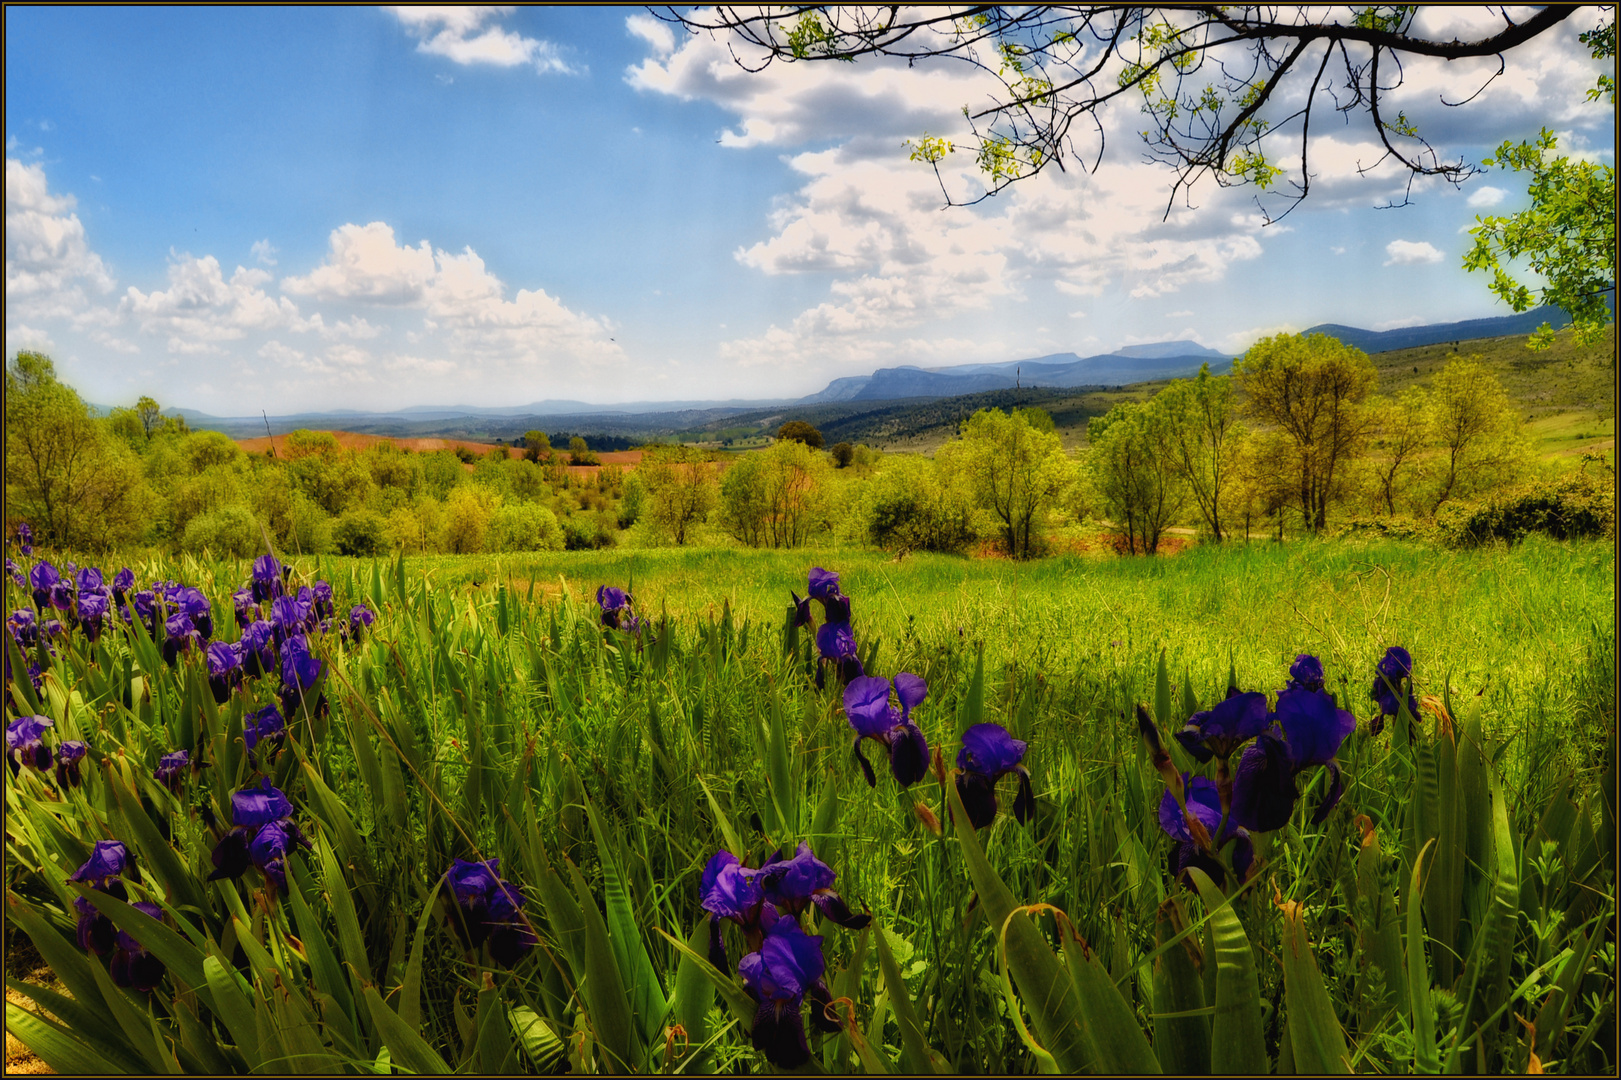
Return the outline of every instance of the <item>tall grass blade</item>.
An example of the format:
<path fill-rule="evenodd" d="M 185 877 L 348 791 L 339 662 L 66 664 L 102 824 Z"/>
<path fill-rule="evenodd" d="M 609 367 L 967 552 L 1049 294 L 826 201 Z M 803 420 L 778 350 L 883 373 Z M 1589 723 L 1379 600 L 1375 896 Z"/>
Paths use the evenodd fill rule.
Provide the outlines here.
<path fill-rule="evenodd" d="M 1188 938 L 1168 948 L 1164 947 L 1186 928 L 1186 917 L 1178 898 L 1170 898 L 1159 905 L 1156 915 L 1155 935 L 1157 948 L 1164 949 L 1153 964 L 1154 1050 L 1163 1072 L 1167 1074 L 1204 1074 L 1210 1072 L 1211 1052 L 1211 1028 L 1200 969 L 1204 964 L 1214 962 L 1200 955 L 1195 939 Z"/>
<path fill-rule="evenodd" d="M 884 988 L 894 1011 L 901 1038 L 902 1063 L 907 1071 L 917 1074 L 932 1074 L 937 1071 L 931 1058 L 923 1027 L 903 978 L 887 941 L 887 935 L 881 926 L 871 936 L 876 944 Z"/>
<path fill-rule="evenodd" d="M 609 842 L 609 836 L 603 828 L 594 803 L 587 801 L 586 806 L 604 875 L 606 923 L 620 977 L 629 990 L 631 1002 L 643 1042 L 647 1044 L 654 1042 L 669 1009 L 656 973 L 641 937 L 618 852 Z"/>
<path fill-rule="evenodd" d="M 1349 1074 L 1351 1070 L 1342 1030 L 1307 937 L 1301 905 L 1295 901 L 1281 901 L 1283 916 L 1282 964 L 1287 1012 L 1287 1035 L 1296 1071 L 1308 1074 Z"/>
<path fill-rule="evenodd" d="M 1188 872 L 1207 908 L 1214 945 L 1216 976 L 1212 1027 L 1211 1072 L 1219 1074 L 1267 1073 L 1270 1067 L 1264 1040 L 1259 985 L 1249 941 L 1230 902 L 1199 868 L 1188 868 Z"/>

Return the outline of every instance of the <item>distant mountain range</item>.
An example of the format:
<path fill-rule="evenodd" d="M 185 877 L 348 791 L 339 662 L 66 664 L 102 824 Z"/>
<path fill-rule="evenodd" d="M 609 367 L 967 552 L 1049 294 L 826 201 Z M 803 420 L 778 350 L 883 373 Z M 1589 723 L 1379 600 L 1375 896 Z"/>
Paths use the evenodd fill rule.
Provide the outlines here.
<path fill-rule="evenodd" d="M 483 419 L 481 427 L 522 430 L 524 418 L 534 418 L 536 427 L 553 427 L 557 418 L 568 417 L 568 426 L 582 430 L 616 426 L 613 421 L 660 414 L 681 426 L 769 408 L 943 398 L 1027 388 L 1105 387 L 1193 375 L 1207 362 L 1215 374 L 1230 370 L 1232 356 L 1185 340 L 1122 347 L 1110 353 L 1083 357 L 1067 352 L 1020 360 L 925 367 L 908 365 L 878 369 L 871 374 L 836 378 L 820 391 L 800 398 L 703 401 L 651 401 L 598 405 L 576 400 L 550 399 L 517 406 L 414 406 L 381 413 L 355 410 L 302 413 L 268 418 L 270 429 L 278 434 L 301 428 L 338 428 L 383 434 L 424 435 L 458 418 Z M 1521 314 L 1376 331 L 1329 323 L 1312 326 L 1305 333 L 1325 333 L 1371 354 L 1454 341 L 1529 334 L 1546 320 L 1557 329 L 1568 325 L 1571 319 L 1558 308 L 1542 307 Z M 166 415 L 184 415 L 192 426 L 244 437 L 264 433 L 265 417 L 218 417 L 180 408 L 169 408 Z"/>

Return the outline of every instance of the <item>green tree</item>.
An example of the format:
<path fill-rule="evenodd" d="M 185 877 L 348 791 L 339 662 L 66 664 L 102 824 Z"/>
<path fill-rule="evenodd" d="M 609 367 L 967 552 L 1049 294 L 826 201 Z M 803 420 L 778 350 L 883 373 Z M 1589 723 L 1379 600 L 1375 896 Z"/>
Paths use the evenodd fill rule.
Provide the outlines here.
<path fill-rule="evenodd" d="M 1175 522 L 1185 505 L 1189 489 L 1178 459 L 1176 422 L 1167 408 L 1157 398 L 1146 403 L 1122 402 L 1103 416 L 1090 419 L 1087 433 L 1091 448 L 1088 458 L 1095 486 L 1114 520 L 1125 525 L 1129 551 L 1155 555 L 1166 528 Z"/>
<path fill-rule="evenodd" d="M 139 461 L 125 443 L 112 437 L 103 422 L 93 419 L 77 392 L 57 380 L 53 362 L 44 354 L 26 351 L 17 353 L 6 372 L 5 442 L 6 516 L 30 520 L 42 542 L 63 547 L 101 550 L 134 537 L 141 526 L 141 471 Z"/>
<path fill-rule="evenodd" d="M 505 502 L 495 510 L 491 518 L 487 543 L 492 550 L 506 552 L 562 550 L 564 546 L 564 537 L 555 515 L 548 509 L 533 503 L 521 502 Z"/>
<path fill-rule="evenodd" d="M 799 420 L 790 420 L 781 425 L 777 432 L 777 439 L 798 441 L 814 449 L 821 449 L 824 445 L 824 439 L 820 431 L 808 422 Z"/>
<path fill-rule="evenodd" d="M 550 461 L 553 453 L 549 437 L 545 432 L 537 430 L 530 430 L 524 434 L 524 456 L 526 460 L 536 463 L 546 462 Z"/>
<path fill-rule="evenodd" d="M 1438 451 L 1437 482 L 1428 511 L 1433 514 L 1451 498 L 1473 495 L 1515 482 L 1529 459 L 1529 446 L 1520 429 L 1520 419 L 1501 383 L 1476 358 L 1454 358 L 1434 377 L 1428 421 Z"/>
<path fill-rule="evenodd" d="M 648 517 L 655 528 L 679 546 L 683 545 L 692 529 L 707 519 L 717 500 L 717 486 L 713 470 L 702 451 L 684 447 L 674 447 L 647 454 L 637 470 L 640 485 L 645 488 L 650 506 Z"/>
<path fill-rule="evenodd" d="M 143 396 L 138 399 L 135 409 L 135 413 L 141 424 L 144 434 L 149 438 L 155 430 L 162 426 L 163 418 L 158 403 L 151 396 Z"/>
<path fill-rule="evenodd" d="M 1491 274 L 1491 290 L 1519 313 L 1537 304 L 1557 305 L 1571 315 L 1577 340 L 1586 345 L 1599 341 L 1613 317 L 1616 285 L 1616 194 L 1614 166 L 1550 155 L 1557 150 L 1557 138 L 1544 127 L 1535 143 L 1506 141 L 1483 164 L 1528 174 L 1531 205 L 1523 211 L 1505 216 L 1477 217 L 1478 226 L 1470 231 L 1476 240 L 1462 263 L 1467 270 Z M 1616 27 L 1612 7 L 1610 21 L 1581 36 L 1595 59 L 1615 61 Z M 1613 109 L 1615 102 L 1615 76 L 1607 72 L 1587 94 L 1589 101 L 1603 100 Z M 1504 264 L 1520 259 L 1543 281 L 1535 293 L 1508 271 Z M 1530 340 L 1531 349 L 1548 349 L 1554 338 L 1551 324 L 1544 322 Z"/>
<path fill-rule="evenodd" d="M 720 521 L 737 540 L 750 546 L 794 548 L 804 543 L 823 522 L 822 483 L 830 468 L 824 456 L 802 443 L 784 439 L 766 450 L 744 454 L 725 471 L 720 488 Z"/>
<path fill-rule="evenodd" d="M 1169 444 L 1177 468 L 1185 481 L 1206 527 L 1216 541 L 1222 541 L 1227 533 L 1223 518 L 1225 500 L 1231 491 L 1234 455 L 1244 432 L 1238 423 L 1230 376 L 1212 376 L 1206 363 L 1193 380 L 1175 380 L 1155 398 L 1169 421 Z"/>
<path fill-rule="evenodd" d="M 580 436 L 572 436 L 569 442 L 570 452 L 569 464 L 576 466 L 595 465 L 600 463 L 600 459 L 590 451 L 586 440 Z"/>
<path fill-rule="evenodd" d="M 843 469 L 849 466 L 854 458 L 854 448 L 851 443 L 844 441 L 836 444 L 831 448 L 831 454 L 836 468 Z"/>
<path fill-rule="evenodd" d="M 1347 467 L 1363 450 L 1372 421 L 1365 404 L 1378 376 L 1366 354 L 1321 333 L 1308 336 L 1284 334 L 1258 341 L 1234 366 L 1236 382 L 1244 398 L 1244 409 L 1252 419 L 1282 431 L 1294 445 L 1295 493 L 1306 528 L 1317 533 L 1325 527 L 1329 505 L 1343 496 Z"/>
<path fill-rule="evenodd" d="M 939 464 L 917 455 L 890 455 L 868 484 L 865 511 L 867 540 L 886 550 L 960 552 L 975 540 L 974 505 L 968 491 L 944 477 Z"/>
<path fill-rule="evenodd" d="M 353 451 L 344 450 L 331 432 L 300 429 L 290 433 L 284 440 L 282 448 L 289 472 L 295 483 L 329 515 L 340 515 L 350 508 L 364 504 L 370 497 L 373 487 L 370 472 Z"/>
<path fill-rule="evenodd" d="M 1014 410 L 1011 414 L 988 408 L 975 414 L 962 424 L 961 437 L 942 446 L 936 457 L 951 476 L 965 485 L 979 507 L 990 513 L 998 526 L 1004 549 L 1014 558 L 1027 558 L 1036 553 L 1042 514 L 1054 505 L 1071 480 L 1071 465 L 1047 414 Z"/>
<path fill-rule="evenodd" d="M 1429 394 L 1421 388 L 1411 387 L 1395 400 L 1379 399 L 1370 402 L 1374 439 L 1372 447 L 1378 454 L 1371 465 L 1379 496 L 1387 515 L 1394 516 L 1397 497 L 1403 486 L 1403 475 L 1410 476 L 1417 468 L 1421 454 L 1431 439 Z"/>

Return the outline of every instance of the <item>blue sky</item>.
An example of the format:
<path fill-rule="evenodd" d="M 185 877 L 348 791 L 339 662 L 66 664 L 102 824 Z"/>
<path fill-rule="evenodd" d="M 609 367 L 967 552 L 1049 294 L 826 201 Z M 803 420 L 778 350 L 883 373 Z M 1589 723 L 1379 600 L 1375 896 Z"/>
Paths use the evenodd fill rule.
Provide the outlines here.
<path fill-rule="evenodd" d="M 1402 180 L 1389 169 L 1359 177 L 1355 167 L 1376 157 L 1362 128 L 1328 128 L 1313 147 L 1314 197 L 1281 224 L 1262 227 L 1248 191 L 1197 189 L 1196 206 L 1161 222 L 1170 177 L 1129 143 L 1136 110 L 1114 109 L 1109 158 L 1095 175 L 1046 173 L 974 208 L 943 210 L 936 180 L 900 144 L 923 131 L 951 135 L 962 105 L 986 92 L 966 69 L 875 64 L 774 66 L 759 76 L 737 70 L 720 41 L 674 34 L 637 9 L 99 8 L 6 8 L 7 251 L 6 349 L 42 348 L 89 401 L 121 405 L 140 395 L 218 415 L 459 403 L 494 406 L 561 397 L 597 402 L 790 396 L 884 365 L 985 362 L 1183 337 L 1235 353 L 1263 334 L 1330 321 L 1378 328 L 1506 313 L 1460 262 L 1474 215 L 1523 205 L 1523 183 L 1488 173 L 1462 188 L 1420 184 L 1411 207 L 1380 211 Z M 1574 36 L 1597 19 L 1589 11 L 1510 57 L 1510 68 L 1467 110 L 1438 105 L 1478 73 L 1467 63 L 1410 67 L 1401 103 L 1443 149 L 1479 161 L 1496 143 L 1550 126 L 1574 149 L 1613 161 L 1613 111 L 1581 102 L 1597 70 Z M 1490 30 L 1489 12 L 1454 8 L 1421 13 L 1425 29 Z M 972 190 L 969 154 L 947 159 L 947 183 Z"/>

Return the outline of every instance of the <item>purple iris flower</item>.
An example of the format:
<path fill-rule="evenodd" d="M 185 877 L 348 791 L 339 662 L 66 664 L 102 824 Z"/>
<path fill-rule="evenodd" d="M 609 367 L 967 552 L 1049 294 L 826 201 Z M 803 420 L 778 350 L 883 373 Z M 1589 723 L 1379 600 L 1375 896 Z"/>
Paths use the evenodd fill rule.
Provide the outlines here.
<path fill-rule="evenodd" d="M 813 626 L 813 621 L 810 609 L 811 597 L 801 599 L 792 589 L 790 593 L 792 600 L 794 613 L 792 624 L 794 628 L 809 627 Z"/>
<path fill-rule="evenodd" d="M 190 765 L 189 751 L 181 749 L 162 756 L 154 775 L 155 779 L 172 793 L 178 796 L 187 771 Z"/>
<path fill-rule="evenodd" d="M 847 687 L 854 681 L 864 676 L 864 669 L 857 654 L 856 643 L 848 619 L 837 622 L 825 622 L 817 631 L 815 638 L 819 656 L 816 683 L 819 690 L 824 684 L 824 665 L 831 663 L 834 667 L 839 680 Z"/>
<path fill-rule="evenodd" d="M 120 605 L 124 604 L 126 595 L 134 587 L 135 579 L 132 571 L 128 567 L 123 567 L 115 574 L 111 588 L 116 603 Z"/>
<path fill-rule="evenodd" d="M 51 593 L 60 580 L 60 575 L 54 566 L 46 560 L 41 560 L 30 569 L 28 578 L 36 608 L 42 611 L 51 604 Z"/>
<path fill-rule="evenodd" d="M 86 567 L 79 570 L 76 577 L 77 590 L 81 593 L 90 592 L 101 592 L 104 582 L 102 571 L 98 568 L 92 567 Z"/>
<path fill-rule="evenodd" d="M 164 964 L 125 931 L 117 931 L 109 967 L 109 974 L 115 985 L 136 990 L 143 993 L 152 991 L 161 980 L 165 970 Z M 136 901 L 132 907 L 161 922 L 164 917 L 162 910 L 155 903 Z"/>
<path fill-rule="evenodd" d="M 165 638 L 162 651 L 165 662 L 172 667 L 182 653 L 189 652 L 193 646 L 200 643 L 200 636 L 191 619 L 185 612 L 177 611 L 165 620 Z"/>
<path fill-rule="evenodd" d="M 1195 866 L 1207 873 L 1216 884 L 1225 884 L 1225 868 L 1214 855 L 1231 840 L 1236 841 L 1232 854 L 1233 868 L 1241 884 L 1246 879 L 1254 859 L 1254 847 L 1247 830 L 1237 825 L 1230 817 L 1225 830 L 1218 836 L 1222 815 L 1217 784 L 1206 777 L 1182 775 L 1187 812 L 1199 821 L 1206 838 L 1213 838 L 1213 851 L 1206 851 L 1195 838 L 1173 793 L 1168 790 L 1164 793 L 1159 809 L 1159 820 L 1162 828 L 1175 843 L 1170 856 L 1170 869 L 1173 879 L 1179 879 L 1183 870 Z"/>
<path fill-rule="evenodd" d="M 121 877 L 129 859 L 125 844 L 115 840 L 96 842 L 88 860 L 75 871 L 70 880 L 86 884 L 93 889 L 126 901 L 129 895 Z M 75 907 L 78 912 L 77 939 L 80 947 L 101 956 L 111 953 L 116 943 L 116 931 L 111 921 L 85 897 L 75 897 Z"/>
<path fill-rule="evenodd" d="M 65 579 L 60 579 L 52 587 L 50 593 L 50 602 L 51 606 L 62 612 L 70 612 L 75 604 L 75 591 L 71 581 Z"/>
<path fill-rule="evenodd" d="M 276 653 L 274 645 L 274 626 L 266 620 L 247 624 L 238 643 L 245 674 L 249 677 L 256 677 L 274 668 L 276 663 Z"/>
<path fill-rule="evenodd" d="M 235 687 L 241 683 L 243 677 L 242 662 L 238 644 L 215 641 L 206 646 L 205 654 L 210 688 L 217 703 L 222 704 L 228 702 Z"/>
<path fill-rule="evenodd" d="M 465 949 L 472 952 L 488 941 L 492 960 L 506 968 L 511 968 L 539 942 L 523 910 L 522 889 L 499 877 L 499 857 L 477 863 L 457 858 L 445 878 L 452 902 L 451 927 Z"/>
<path fill-rule="evenodd" d="M 192 587 L 183 587 L 177 593 L 175 598 L 178 609 L 188 615 L 203 641 L 211 638 L 213 629 L 210 603 L 199 589 Z"/>
<path fill-rule="evenodd" d="M 620 630 L 633 635 L 640 630 L 639 620 L 633 611 L 633 597 L 625 591 L 611 586 L 599 586 L 596 596 L 601 615 L 601 622 L 604 627 Z"/>
<path fill-rule="evenodd" d="M 238 624 L 245 626 L 255 621 L 258 615 L 257 603 L 254 598 L 250 588 L 245 587 L 238 590 L 232 594 L 232 601 Z"/>
<path fill-rule="evenodd" d="M 281 670 L 284 686 L 290 691 L 302 692 L 311 689 L 320 675 L 323 667 L 323 662 L 311 654 L 305 635 L 299 634 L 288 639 L 282 646 L 280 652 L 282 665 Z"/>
<path fill-rule="evenodd" d="M 807 843 L 801 841 L 792 859 L 783 859 L 780 849 L 757 871 L 757 881 L 766 901 L 777 906 L 780 912 L 797 917 L 813 902 L 824 917 L 847 929 L 860 930 L 871 922 L 870 914 L 854 914 L 831 886 L 836 878 L 836 872 L 815 857 Z"/>
<path fill-rule="evenodd" d="M 1377 736 L 1382 730 L 1385 717 L 1396 717 L 1400 711 L 1399 695 L 1404 678 L 1411 685 L 1412 661 L 1409 651 L 1399 646 L 1388 647 L 1385 654 L 1376 666 L 1376 673 L 1369 697 L 1379 705 L 1380 715 L 1369 724 L 1369 734 Z M 1409 715 L 1415 719 L 1418 715 L 1418 704 L 1415 697 L 1409 692 L 1407 703 Z"/>
<path fill-rule="evenodd" d="M 1175 736 L 1186 750 L 1201 762 L 1209 762 L 1213 755 L 1225 762 L 1239 746 L 1260 734 L 1269 724 L 1265 695 L 1255 692 L 1234 692 L 1211 710 L 1195 713 Z"/>
<path fill-rule="evenodd" d="M 362 603 L 352 607 L 344 628 L 344 636 L 357 641 L 374 623 L 376 617 L 366 604 Z"/>
<path fill-rule="evenodd" d="M 32 648 L 38 640 L 39 629 L 34 611 L 29 608 L 19 608 L 12 612 L 7 621 L 7 628 L 20 647 L 25 648 Z"/>
<path fill-rule="evenodd" d="M 68 740 L 60 743 L 58 748 L 55 773 L 59 790 L 78 786 L 81 782 L 80 768 L 82 759 L 86 756 L 88 748 L 85 742 L 74 740 Z"/>
<path fill-rule="evenodd" d="M 262 777 L 259 788 L 245 788 L 232 795 L 232 815 L 234 827 L 217 844 L 211 856 L 215 868 L 208 880 L 239 877 L 253 866 L 257 866 L 280 892 L 285 889 L 285 855 L 294 845 L 311 846 L 291 819 L 292 806 L 285 794 L 271 785 L 269 777 Z"/>
<path fill-rule="evenodd" d="M 1233 789 L 1231 816 L 1234 822 L 1252 831 L 1271 831 L 1287 824 L 1299 795 L 1294 776 L 1308 767 L 1318 766 L 1330 769 L 1330 788 L 1313 813 L 1311 823 L 1320 824 L 1337 803 L 1343 792 L 1341 771 L 1335 756 L 1345 737 L 1356 727 L 1351 713 L 1337 707 L 1333 697 L 1324 691 L 1294 689 L 1280 692 L 1276 716 L 1282 733 L 1274 729 L 1266 732 L 1244 751 L 1237 769 Z"/>
<path fill-rule="evenodd" d="M 886 747 L 895 779 L 904 787 L 921 780 L 927 771 L 928 751 L 926 740 L 921 730 L 909 717 L 910 709 L 923 701 L 927 693 L 926 682 L 919 677 L 904 672 L 897 675 L 893 686 L 901 705 L 898 710 L 890 704 L 891 681 L 877 676 L 861 676 L 851 680 L 843 696 L 846 715 L 857 736 L 852 750 L 870 787 L 876 785 L 876 776 L 861 751 L 862 740 L 873 739 Z"/>
<path fill-rule="evenodd" d="M 13 581 L 16 586 L 21 589 L 28 588 L 27 578 L 22 573 L 17 563 L 8 556 L 5 560 L 5 572 Z"/>
<path fill-rule="evenodd" d="M 279 744 L 285 739 L 285 721 L 276 705 L 272 704 L 244 716 L 243 737 L 246 748 L 251 753 L 261 741 L 270 741 Z"/>
<path fill-rule="evenodd" d="M 312 606 L 316 616 L 326 619 L 332 618 L 334 612 L 333 603 L 333 591 L 330 583 L 318 579 L 311 588 Z"/>
<path fill-rule="evenodd" d="M 271 609 L 271 619 L 278 638 L 283 640 L 301 631 L 308 620 L 310 613 L 309 604 L 294 596 L 281 595 L 273 601 Z"/>
<path fill-rule="evenodd" d="M 17 717 L 7 725 L 5 734 L 8 754 L 14 774 L 25 764 L 42 771 L 51 765 L 51 752 L 43 743 L 43 733 L 54 725 L 54 721 L 47 717 L 39 715 Z"/>
<path fill-rule="evenodd" d="M 823 1030 L 838 1030 L 838 1025 L 827 1020 L 824 1009 L 831 1000 L 823 979 L 825 968 L 821 937 L 806 935 L 794 919 L 777 919 L 767 930 L 759 950 L 744 957 L 738 967 L 748 993 L 758 1004 L 751 1037 L 754 1046 L 779 1068 L 792 1069 L 805 1065 L 811 1058 L 803 1024 L 802 1005 L 806 996 L 812 997 L 812 1019 Z"/>
<path fill-rule="evenodd" d="M 97 641 L 103 627 L 104 619 L 110 609 L 111 604 L 109 596 L 104 592 L 89 592 L 81 591 L 78 598 L 77 613 L 82 628 L 88 641 L 93 643 Z"/>
<path fill-rule="evenodd" d="M 1289 688 L 1299 688 L 1311 691 L 1323 690 L 1325 676 L 1322 663 L 1317 657 L 1307 654 L 1299 654 L 1291 666 Z"/>
<path fill-rule="evenodd" d="M 840 596 L 838 585 L 839 577 L 837 573 L 825 570 L 819 567 L 811 568 L 808 579 L 809 593 L 809 598 L 824 603 L 831 598 L 836 598 Z"/>
<path fill-rule="evenodd" d="M 155 638 L 158 610 L 157 597 L 152 590 L 142 590 L 133 594 L 133 606 L 135 615 L 147 628 L 149 634 Z"/>
<path fill-rule="evenodd" d="M 17 531 L 20 553 L 25 556 L 31 555 L 33 536 L 32 530 L 28 523 L 24 522 L 18 524 Z"/>
<path fill-rule="evenodd" d="M 731 919 L 744 929 L 745 933 L 757 936 L 764 902 L 764 893 L 757 880 L 760 871 L 742 867 L 737 857 L 729 851 L 721 850 L 710 859 L 703 872 L 700 887 L 700 907 L 710 913 L 710 962 L 720 971 L 729 973 L 730 967 L 721 932 L 720 919 Z"/>
<path fill-rule="evenodd" d="M 1024 741 L 1015 739 L 999 724 L 982 723 L 971 726 L 964 734 L 957 759 L 960 772 L 956 780 L 957 789 L 971 823 L 976 830 L 991 824 L 997 812 L 995 786 L 998 778 L 1011 772 L 1019 775 L 1019 792 L 1012 807 L 1015 817 L 1020 824 L 1028 822 L 1034 814 L 1034 799 L 1028 772 L 1021 764 L 1027 745 Z"/>
<path fill-rule="evenodd" d="M 280 597 L 283 591 L 283 579 L 287 571 L 272 554 L 257 557 L 252 566 L 251 577 L 251 588 L 254 601 L 258 603 Z"/>

